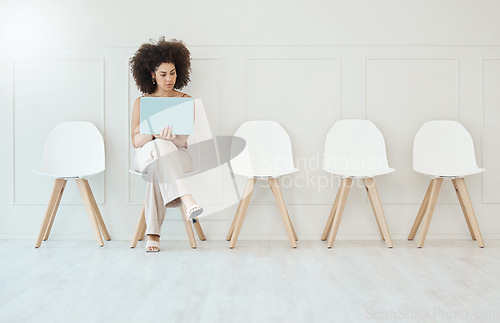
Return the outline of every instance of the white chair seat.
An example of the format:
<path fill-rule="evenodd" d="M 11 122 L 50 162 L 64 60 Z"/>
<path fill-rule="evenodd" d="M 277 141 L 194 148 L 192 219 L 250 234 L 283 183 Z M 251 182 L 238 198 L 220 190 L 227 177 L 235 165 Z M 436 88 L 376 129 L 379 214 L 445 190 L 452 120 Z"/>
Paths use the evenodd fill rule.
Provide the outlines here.
<path fill-rule="evenodd" d="M 387 174 L 395 170 L 388 165 L 384 138 L 382 134 L 376 126 L 371 121 L 362 119 L 352 119 L 348 120 L 341 120 L 335 123 L 328 133 L 325 142 L 325 148 L 323 169 L 328 172 L 346 177 L 372 177 Z"/>
<path fill-rule="evenodd" d="M 231 143 L 231 160 L 229 164 L 231 173 L 247 177 L 247 182 L 229 232 L 227 238 L 230 243 L 229 247 L 234 248 L 236 244 L 254 187 L 257 179 L 268 181 L 278 206 L 292 248 L 297 248 L 297 236 L 293 228 L 282 194 L 277 177 L 293 173 L 297 171 L 294 165 L 291 142 L 288 133 L 278 122 L 267 120 L 257 120 L 244 122 L 237 130 Z"/>
<path fill-rule="evenodd" d="M 79 172 L 77 173 L 69 171 L 64 172 L 59 170 L 43 169 L 39 169 L 39 170 L 32 171 L 36 174 L 52 177 L 57 178 L 85 178 L 94 175 L 98 174 L 104 171 L 104 169 L 100 171 L 96 172 Z"/>
<path fill-rule="evenodd" d="M 420 170 L 415 169 L 415 171 L 419 172 L 419 173 L 433 177 L 464 177 L 470 175 L 478 174 L 485 171 L 485 169 L 477 167 L 473 167 L 466 169 L 464 168 L 455 170 L 445 169 L 435 169 L 437 168 L 427 170 L 425 169 L 418 169 Z"/>
<path fill-rule="evenodd" d="M 89 184 L 85 178 L 105 171 L 105 156 L 104 143 L 101 133 L 91 122 L 73 121 L 58 124 L 49 134 L 45 143 L 44 154 L 41 168 L 33 173 L 55 178 L 55 183 L 35 247 L 40 247 L 42 242 L 48 239 L 66 183 L 68 179 L 75 179 L 83 199 L 97 241 L 100 246 L 104 245 L 101 233 L 108 242 L 110 237 L 101 215 Z"/>
<path fill-rule="evenodd" d="M 325 171 L 338 175 L 345 177 L 364 178 L 369 177 L 373 177 L 381 175 L 383 175 L 391 173 L 395 171 L 395 169 L 388 167 L 386 168 L 382 168 L 375 170 L 372 171 L 362 170 L 357 171 L 352 169 L 348 171 L 344 171 L 341 169 L 330 169 L 324 168 Z"/>
<path fill-rule="evenodd" d="M 231 146 L 231 151 L 241 152 L 239 154 L 235 154 L 230 163 L 234 174 L 245 176 L 249 178 L 256 177 L 276 177 L 293 173 L 297 171 L 294 165 L 291 142 L 289 136 L 284 128 L 278 122 L 267 120 L 258 120 L 254 121 L 247 121 L 240 126 L 235 133 L 233 142 Z"/>
<path fill-rule="evenodd" d="M 413 158 L 413 168 L 417 172 L 435 177 L 461 177 L 480 173 L 485 170 L 478 167 L 475 156 L 474 147 L 471 135 L 468 132 L 459 122 L 452 120 L 433 120 L 425 123 L 418 131 L 414 139 Z"/>
<path fill-rule="evenodd" d="M 59 124 L 51 131 L 46 140 L 44 155 L 41 168 L 34 173 L 59 178 L 82 178 L 100 173 L 105 170 L 105 163 L 104 142 L 102 136 L 96 127 L 92 123 L 80 121 L 64 122 Z"/>
<path fill-rule="evenodd" d="M 341 120 L 335 123 L 326 136 L 323 169 L 328 172 L 343 176 L 321 239 L 324 240 L 328 239 L 328 248 L 333 247 L 337 232 L 352 182 L 354 178 L 362 178 L 377 222 L 382 239 L 386 242 L 387 247 L 392 248 L 392 242 L 376 186 L 374 177 L 390 173 L 395 170 L 388 165 L 384 137 L 378 128 L 369 120 L 357 119 Z"/>
<path fill-rule="evenodd" d="M 485 169 L 479 168 L 476 161 L 473 141 L 471 136 L 462 124 L 453 120 L 432 120 L 424 123 L 415 136 L 413 150 L 413 169 L 418 172 L 433 177 L 430 183 L 409 235 L 408 240 L 414 239 L 418 229 L 423 221 L 421 233 L 418 242 L 418 248 L 423 247 L 437 200 L 440 188 L 444 178 L 451 179 L 472 238 L 481 247 L 485 247 L 465 182 L 464 176 L 482 173 Z"/>

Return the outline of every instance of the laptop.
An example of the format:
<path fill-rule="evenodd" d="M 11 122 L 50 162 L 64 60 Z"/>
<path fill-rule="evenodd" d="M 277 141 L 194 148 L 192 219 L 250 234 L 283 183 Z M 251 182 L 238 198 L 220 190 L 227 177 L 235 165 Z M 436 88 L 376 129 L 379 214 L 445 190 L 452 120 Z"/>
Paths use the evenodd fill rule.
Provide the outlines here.
<path fill-rule="evenodd" d="M 163 97 L 140 97 L 140 134 L 159 134 L 162 128 L 169 125 L 172 125 L 172 132 L 177 135 L 188 135 L 193 132 L 194 110 L 194 98 Z"/>

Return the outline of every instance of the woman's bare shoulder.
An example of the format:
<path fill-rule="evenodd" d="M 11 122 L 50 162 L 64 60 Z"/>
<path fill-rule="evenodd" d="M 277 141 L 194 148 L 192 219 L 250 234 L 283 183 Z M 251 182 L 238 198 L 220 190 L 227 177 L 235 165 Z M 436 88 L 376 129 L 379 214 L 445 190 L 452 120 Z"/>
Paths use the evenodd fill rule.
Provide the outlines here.
<path fill-rule="evenodd" d="M 140 106 L 140 100 L 141 98 L 149 96 L 150 95 L 142 95 L 144 96 L 137 97 L 134 103 L 134 106 Z"/>

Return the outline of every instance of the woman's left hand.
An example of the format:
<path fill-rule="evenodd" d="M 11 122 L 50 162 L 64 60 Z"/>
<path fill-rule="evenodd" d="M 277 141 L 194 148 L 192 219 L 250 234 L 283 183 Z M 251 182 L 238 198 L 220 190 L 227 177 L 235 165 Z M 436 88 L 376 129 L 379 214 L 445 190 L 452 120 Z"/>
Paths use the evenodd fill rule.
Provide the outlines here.
<path fill-rule="evenodd" d="M 172 126 L 167 126 L 163 127 L 159 135 L 155 135 L 155 138 L 159 138 L 167 140 L 172 141 L 176 138 L 176 136 L 172 131 Z"/>

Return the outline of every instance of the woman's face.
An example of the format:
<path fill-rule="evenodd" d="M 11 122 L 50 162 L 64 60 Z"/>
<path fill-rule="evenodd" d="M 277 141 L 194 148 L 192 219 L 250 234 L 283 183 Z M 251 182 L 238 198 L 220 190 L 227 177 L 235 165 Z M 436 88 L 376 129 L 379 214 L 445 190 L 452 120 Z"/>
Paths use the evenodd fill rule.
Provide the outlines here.
<path fill-rule="evenodd" d="M 176 80 L 177 75 L 174 63 L 162 63 L 156 70 L 153 74 L 153 76 L 156 80 L 157 86 L 165 90 L 173 90 Z"/>

